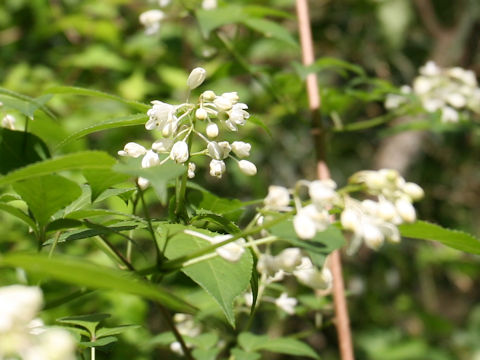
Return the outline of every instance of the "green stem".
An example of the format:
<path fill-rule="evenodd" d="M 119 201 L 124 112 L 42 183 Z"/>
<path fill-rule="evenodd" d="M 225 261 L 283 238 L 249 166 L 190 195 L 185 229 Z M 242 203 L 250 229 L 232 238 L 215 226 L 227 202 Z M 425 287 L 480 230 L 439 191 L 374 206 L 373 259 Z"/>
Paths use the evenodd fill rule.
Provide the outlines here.
<path fill-rule="evenodd" d="M 188 223 L 188 216 L 185 210 L 185 197 L 187 184 L 188 174 L 188 163 L 190 159 L 191 155 L 192 142 L 193 138 L 193 132 L 195 124 L 195 119 L 193 119 L 192 128 L 188 135 L 187 139 L 188 151 L 189 157 L 185 163 L 186 167 L 185 171 L 182 176 L 179 184 L 177 183 L 177 190 L 176 203 L 175 214 L 177 219 L 182 219 Z M 180 186 L 178 189 L 178 185 Z"/>
<path fill-rule="evenodd" d="M 58 243 L 61 232 L 59 231 L 56 236 L 54 241 L 50 249 L 48 256 L 48 258 L 51 258 L 56 247 Z"/>

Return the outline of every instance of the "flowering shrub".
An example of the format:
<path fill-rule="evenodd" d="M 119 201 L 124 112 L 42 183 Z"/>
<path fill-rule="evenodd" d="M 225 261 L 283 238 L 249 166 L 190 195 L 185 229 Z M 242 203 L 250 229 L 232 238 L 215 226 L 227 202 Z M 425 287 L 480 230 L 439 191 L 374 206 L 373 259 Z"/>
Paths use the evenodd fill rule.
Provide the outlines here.
<path fill-rule="evenodd" d="M 119 335 L 138 337 L 133 351 L 151 359 L 156 348 L 164 354 L 191 359 L 260 359 L 264 351 L 300 357 L 319 358 L 317 351 L 302 338 L 319 330 L 320 314 L 331 319 L 329 297 L 335 279 L 331 270 L 330 254 L 344 247 L 349 255 L 355 255 L 363 244 L 377 251 L 387 242 L 398 244 L 403 237 L 438 241 L 456 249 L 479 254 L 480 248 L 475 237 L 419 220 L 413 204 L 425 196 L 423 189 L 392 169 L 356 171 L 343 186 L 332 179 L 300 179 L 290 188 L 277 183 L 265 186 L 262 199 L 248 201 L 231 186 L 229 198 L 217 195 L 204 188 L 205 179 L 224 181 L 238 173 L 241 182 L 254 181 L 265 169 L 247 158 L 257 155 L 245 129 L 268 128 L 257 119 L 234 87 L 226 91 L 204 89 L 208 73 L 198 66 L 184 76 L 176 94 L 186 100 L 180 104 L 157 97 L 150 105 L 87 89 L 75 87 L 53 87 L 38 99 L 3 89 L 5 113 L 0 131 L 2 149 L 0 210 L 21 223 L 31 242 L 10 248 L 0 255 L 0 267 L 8 276 L 0 290 L 0 358 L 53 359 L 94 358 L 114 349 Z M 474 74 L 458 68 L 443 70 L 428 62 L 412 87 L 426 112 L 440 111 L 442 121 L 457 122 L 459 110 L 477 112 L 478 88 Z M 100 122 L 61 137 L 55 144 L 42 137 L 42 130 L 29 131 L 29 125 L 54 122 L 57 116 L 45 105 L 62 94 L 86 95 L 119 102 L 130 114 Z M 217 1 L 203 1 L 195 15 L 204 34 L 234 22 L 291 45 L 297 41 L 277 23 L 262 17 L 247 17 L 226 5 L 217 9 Z M 132 294 L 149 319 L 144 324 L 134 318 L 127 324 L 106 327 L 103 323 L 110 315 L 102 312 L 126 311 L 128 300 L 117 309 L 101 303 L 109 295 L 115 299 L 119 294 Z M 116 148 L 118 157 L 101 150 L 78 151 L 75 141 L 104 130 L 119 134 L 122 127 L 136 128 Z M 157 1 L 158 7 L 141 14 L 139 20 L 148 35 L 158 35 L 169 18 L 169 9 L 181 5 L 168 1 Z M 261 334 L 263 322 L 304 318 L 307 329 L 294 329 L 291 333 Z M 390 110 L 408 104 L 412 97 L 408 87 L 383 99 Z M 281 101 L 282 95 L 245 63 L 246 71 Z M 58 327 L 44 326 L 36 316 L 42 306 L 42 290 L 45 295 L 45 322 Z M 216 39 L 240 59 L 222 33 L 218 31 Z M 23 132 L 13 114 L 26 117 Z M 267 9 L 254 7 L 244 10 L 256 15 Z M 339 67 L 363 73 L 351 65 L 340 62 Z M 60 309 L 61 315 L 49 318 L 49 309 Z M 84 313 L 74 313 L 66 306 L 72 304 Z"/>

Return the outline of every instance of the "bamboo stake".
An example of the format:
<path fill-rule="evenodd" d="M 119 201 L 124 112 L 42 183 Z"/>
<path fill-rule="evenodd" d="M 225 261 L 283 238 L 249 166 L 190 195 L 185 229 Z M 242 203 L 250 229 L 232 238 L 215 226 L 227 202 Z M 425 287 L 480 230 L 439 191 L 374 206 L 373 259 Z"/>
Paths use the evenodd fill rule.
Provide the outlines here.
<path fill-rule="evenodd" d="M 340 252 L 337 250 L 331 254 L 329 262 L 333 277 L 333 295 L 336 318 L 335 322 L 336 326 L 340 352 L 342 360 L 354 360 L 351 332 L 350 328 L 348 310 L 345 295 Z M 329 169 L 326 163 L 325 152 L 325 141 L 319 112 L 321 104 L 316 73 L 312 73 L 307 76 L 306 82 L 309 105 L 309 109 L 311 113 L 312 119 L 313 134 L 315 141 L 317 164 L 317 175 L 320 180 L 330 179 L 330 174 Z M 314 63 L 314 53 L 308 4 L 308 0 L 296 0 L 296 4 L 302 53 L 303 64 L 308 66 Z"/>

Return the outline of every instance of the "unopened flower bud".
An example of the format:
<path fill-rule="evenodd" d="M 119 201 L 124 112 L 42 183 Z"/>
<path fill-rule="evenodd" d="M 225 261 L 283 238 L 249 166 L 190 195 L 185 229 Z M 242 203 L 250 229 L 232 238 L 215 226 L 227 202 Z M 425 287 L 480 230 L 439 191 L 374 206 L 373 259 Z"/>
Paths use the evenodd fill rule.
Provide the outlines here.
<path fill-rule="evenodd" d="M 211 123 L 207 125 L 206 129 L 206 133 L 209 138 L 213 138 L 217 137 L 219 133 L 219 129 L 216 123 Z"/>
<path fill-rule="evenodd" d="M 201 96 L 206 101 L 211 101 L 215 100 L 216 96 L 216 95 L 213 91 L 209 90 L 203 92 Z"/>
<path fill-rule="evenodd" d="M 248 156 L 250 155 L 251 145 L 248 143 L 243 142 L 239 141 L 235 141 L 231 144 L 232 150 L 239 158 L 249 157 Z"/>
<path fill-rule="evenodd" d="M 178 163 L 183 163 L 187 161 L 189 157 L 188 144 L 184 141 L 177 141 L 173 146 L 170 153 L 170 158 Z"/>
<path fill-rule="evenodd" d="M 264 201 L 265 207 L 272 210 L 281 210 L 288 206 L 290 201 L 290 195 L 288 189 L 284 187 L 272 185 L 268 189 L 268 194 Z"/>
<path fill-rule="evenodd" d="M 414 201 L 420 200 L 424 196 L 424 192 L 422 188 L 418 185 L 412 182 L 408 182 L 406 183 L 405 183 L 402 190 L 404 191 L 406 195 L 407 195 Z"/>
<path fill-rule="evenodd" d="M 158 154 L 151 150 L 148 150 L 142 160 L 141 164 L 142 168 L 149 168 L 157 165 L 161 162 L 160 161 Z"/>
<path fill-rule="evenodd" d="M 196 167 L 195 163 L 189 162 L 188 165 L 188 173 L 187 171 L 188 178 L 194 178 L 195 176 L 195 171 Z"/>
<path fill-rule="evenodd" d="M 377 206 L 378 214 L 383 220 L 389 221 L 393 219 L 397 214 L 395 207 L 390 201 L 385 200 L 378 202 L 378 208 Z"/>
<path fill-rule="evenodd" d="M 144 190 L 148 187 L 149 183 L 149 180 L 145 179 L 147 178 L 139 177 L 137 181 L 138 186 L 143 190 Z"/>
<path fill-rule="evenodd" d="M 7 128 L 11 130 L 15 130 L 15 124 L 16 120 L 14 116 L 10 114 L 7 114 L 3 117 L 2 122 L 2 127 Z"/>
<path fill-rule="evenodd" d="M 302 258 L 302 254 L 300 248 L 286 248 L 279 254 L 275 257 L 277 266 L 281 269 L 287 272 L 292 272 L 301 264 Z"/>
<path fill-rule="evenodd" d="M 356 232 L 359 230 L 360 226 L 360 221 L 358 216 L 355 211 L 348 208 L 347 208 L 342 212 L 341 217 L 341 223 L 343 228 L 351 231 Z"/>
<path fill-rule="evenodd" d="M 208 115 L 207 111 L 203 108 L 198 108 L 195 113 L 195 115 L 196 119 L 200 120 L 204 120 L 207 119 Z"/>
<path fill-rule="evenodd" d="M 196 88 L 201 85 L 204 81 L 206 77 L 206 70 L 200 67 L 196 67 L 198 68 L 193 69 L 189 76 L 187 80 L 187 86 L 192 90 Z"/>
<path fill-rule="evenodd" d="M 147 150 L 142 146 L 134 142 L 130 142 L 125 145 L 123 150 L 119 151 L 118 152 L 119 155 L 124 156 L 128 156 L 136 158 L 147 153 Z"/>
<path fill-rule="evenodd" d="M 384 237 L 381 231 L 375 226 L 371 224 L 367 223 L 362 225 L 364 226 L 362 228 L 363 232 L 363 237 L 366 245 L 371 248 L 376 250 L 377 249 L 382 245 L 384 241 Z"/>
<path fill-rule="evenodd" d="M 406 222 L 414 222 L 416 219 L 416 214 L 415 209 L 411 203 L 406 199 L 404 198 L 400 198 L 402 199 L 398 199 L 395 203 L 395 206 L 401 218 Z"/>
<path fill-rule="evenodd" d="M 221 178 L 226 169 L 225 164 L 222 160 L 217 160 L 213 159 L 210 163 L 210 175 L 219 178 Z"/>
<path fill-rule="evenodd" d="M 302 239 L 311 239 L 315 236 L 317 231 L 315 222 L 308 216 L 301 211 L 293 218 L 293 223 L 295 231 L 298 237 Z"/>
<path fill-rule="evenodd" d="M 255 165 L 251 162 L 246 160 L 240 160 L 238 164 L 241 171 L 246 175 L 251 176 L 256 175 L 257 171 L 257 169 Z"/>

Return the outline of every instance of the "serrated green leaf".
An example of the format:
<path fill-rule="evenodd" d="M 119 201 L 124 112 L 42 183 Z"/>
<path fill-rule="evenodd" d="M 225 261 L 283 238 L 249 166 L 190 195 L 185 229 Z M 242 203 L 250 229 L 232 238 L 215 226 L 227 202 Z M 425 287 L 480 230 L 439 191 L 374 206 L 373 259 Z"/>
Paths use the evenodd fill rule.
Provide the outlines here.
<path fill-rule="evenodd" d="M 235 318 L 233 310 L 233 305 L 234 299 L 245 291 L 249 284 L 253 262 L 250 252 L 246 251 L 239 261 L 235 263 L 229 262 L 219 257 L 217 257 L 183 268 L 182 271 L 212 296 L 222 309 L 229 323 L 233 326 L 235 325 Z M 195 231 L 211 237 L 219 235 L 210 231 L 189 226 L 185 226 L 177 224 L 162 224 L 160 227 L 162 233 L 170 235 L 164 255 L 169 259 L 173 259 L 190 254 L 195 251 L 211 245 L 211 243 L 206 240 L 186 234 L 183 231 L 187 229 Z M 160 248 L 164 248 L 164 244 L 160 244 Z"/>
<path fill-rule="evenodd" d="M 435 224 L 424 221 L 418 221 L 412 224 L 403 224 L 399 226 L 399 228 L 401 235 L 409 238 L 425 240 L 436 241 L 455 249 L 474 254 L 480 254 L 480 240 L 469 234 L 461 231 L 455 230 L 447 229 Z"/>
<path fill-rule="evenodd" d="M 49 151 L 45 143 L 38 137 L 30 133 L 19 131 L 15 131 L 4 128 L 0 128 L 0 174 L 4 174 L 32 163 L 40 161 L 50 157 Z"/>
<path fill-rule="evenodd" d="M 31 178 L 50 174 L 56 172 L 67 170 L 103 169 L 110 169 L 116 160 L 106 153 L 99 151 L 83 151 L 46 160 L 29 165 L 14 171 L 5 176 L 0 177 L 0 186 Z"/>
<path fill-rule="evenodd" d="M 63 86 L 58 86 L 47 89 L 46 93 L 53 94 L 68 94 L 75 95 L 90 96 L 95 97 L 104 98 L 116 101 L 126 104 L 140 111 L 147 111 L 150 107 L 149 105 L 140 102 L 124 99 L 118 96 L 100 91 L 96 90 L 83 88 L 79 87 Z"/>
<path fill-rule="evenodd" d="M 72 202 L 82 194 L 81 189 L 79 185 L 72 181 L 59 175 L 47 175 L 36 177 L 17 182 L 13 186 L 14 190 L 18 193 L 27 204 L 30 210 L 33 214 L 38 223 L 42 226 L 46 225 L 49 221 L 52 215 Z"/>
<path fill-rule="evenodd" d="M 149 168 L 141 168 L 141 159 L 129 158 L 131 159 L 125 159 L 125 162 L 116 164 L 113 168 L 114 171 L 137 177 L 142 177 L 148 179 L 159 199 L 164 206 L 167 200 L 167 185 L 170 180 L 174 179 L 183 174 L 186 170 L 185 166 L 169 161 L 162 165 Z"/>
<path fill-rule="evenodd" d="M 295 231 L 292 220 L 288 219 L 270 228 L 272 234 L 279 237 L 279 239 L 284 240 L 297 247 L 304 249 L 310 256 L 314 264 L 320 267 L 322 267 L 327 256 L 335 250 L 340 248 L 345 244 L 345 240 L 340 230 L 331 224 L 324 232 L 317 232 L 314 238 L 309 240 L 299 239 Z"/>
<path fill-rule="evenodd" d="M 265 36 L 269 38 L 273 38 L 284 42 L 294 47 L 298 47 L 298 44 L 291 34 L 289 30 L 273 21 L 265 19 L 244 17 L 241 20 L 242 23 L 248 27 L 263 34 Z"/>
<path fill-rule="evenodd" d="M 91 202 L 93 203 L 104 191 L 108 189 L 112 186 L 127 181 L 128 177 L 127 175 L 116 172 L 109 170 L 84 170 L 83 174 L 90 186 L 91 190 Z"/>
<path fill-rule="evenodd" d="M 319 357 L 311 347 L 301 341 L 291 338 L 284 337 L 276 338 L 270 338 L 264 335 L 258 335 L 244 332 L 239 335 L 238 340 L 239 345 L 245 350 L 249 352 L 253 352 L 262 350 L 277 353 L 287 354 L 289 355 L 311 357 L 309 358 L 319 359 Z"/>
<path fill-rule="evenodd" d="M 118 128 L 122 127 L 144 125 L 148 118 L 147 114 L 138 114 L 117 118 L 96 124 L 87 127 L 69 136 L 63 140 L 55 146 L 57 149 L 62 147 L 66 145 L 87 135 L 97 132 L 105 130 Z"/>
<path fill-rule="evenodd" d="M 148 299 L 156 301 L 165 306 L 177 311 L 182 312 L 191 313 L 195 311 L 194 307 L 178 297 L 159 287 L 148 283 L 129 272 L 116 270 L 96 264 L 86 262 L 85 259 L 76 259 L 71 257 L 56 255 L 55 258 L 49 258 L 43 254 L 12 253 L 0 257 L 0 267 L 19 267 L 24 269 L 28 272 L 32 272 L 41 277 L 50 277 L 68 283 L 88 287 L 88 288 L 112 290 L 132 294 Z"/>

